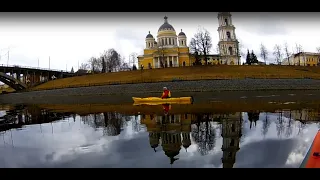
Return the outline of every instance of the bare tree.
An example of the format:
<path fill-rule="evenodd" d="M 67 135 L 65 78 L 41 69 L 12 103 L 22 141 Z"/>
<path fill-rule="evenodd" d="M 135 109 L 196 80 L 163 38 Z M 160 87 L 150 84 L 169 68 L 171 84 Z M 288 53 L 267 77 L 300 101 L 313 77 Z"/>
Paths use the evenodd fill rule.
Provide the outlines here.
<path fill-rule="evenodd" d="M 102 67 L 101 66 L 100 60 L 99 58 L 91 57 L 89 60 L 90 68 L 92 71 L 92 73 L 99 72 L 101 72 Z"/>
<path fill-rule="evenodd" d="M 220 54 L 220 50 L 219 45 L 216 45 L 215 53 L 216 52 L 218 54 Z"/>
<path fill-rule="evenodd" d="M 276 44 L 274 48 L 274 50 L 273 54 L 275 57 L 276 63 L 279 65 L 281 65 L 282 54 L 282 50 L 280 45 Z"/>
<path fill-rule="evenodd" d="M 284 50 L 287 61 L 288 61 L 288 65 L 290 65 L 290 60 L 291 52 L 289 52 L 288 48 L 288 44 L 286 41 L 284 44 Z"/>
<path fill-rule="evenodd" d="M 81 63 L 80 67 L 79 68 L 79 69 L 88 70 L 90 69 L 90 65 L 87 63 Z"/>
<path fill-rule="evenodd" d="M 318 60 L 317 64 L 319 67 L 320 63 L 320 47 L 318 47 L 317 46 L 316 51 L 318 54 Z"/>
<path fill-rule="evenodd" d="M 241 57 L 244 57 L 245 55 L 244 50 L 245 48 L 241 40 L 239 39 L 238 38 L 237 50 L 236 48 L 236 53 L 239 59 L 238 60 L 238 65 L 242 64 L 241 63 Z"/>
<path fill-rule="evenodd" d="M 202 64 L 200 55 L 196 40 L 195 38 L 192 38 L 190 42 L 189 49 L 190 49 L 190 53 L 195 57 L 195 65 L 200 65 Z"/>
<path fill-rule="evenodd" d="M 167 67 L 169 65 L 166 63 L 165 54 L 165 48 L 163 44 L 159 42 L 157 45 L 157 51 L 160 63 L 160 67 L 163 68 Z"/>
<path fill-rule="evenodd" d="M 266 47 L 265 48 L 264 44 L 261 43 L 260 48 L 260 56 L 264 61 L 266 65 L 268 63 L 266 63 L 268 56 L 269 52 L 268 51 Z"/>
<path fill-rule="evenodd" d="M 197 32 L 191 40 L 190 45 L 190 49 L 191 53 L 194 53 L 194 55 L 198 55 L 202 56 L 204 60 L 206 65 L 208 64 L 207 62 L 208 60 L 208 56 L 212 47 L 212 40 L 209 31 L 204 28 L 201 28 L 199 27 Z"/>
<path fill-rule="evenodd" d="M 101 56 L 100 59 L 101 57 L 101 62 L 102 68 L 101 72 L 104 73 L 106 73 L 106 67 L 105 56 Z"/>
<path fill-rule="evenodd" d="M 299 59 L 297 60 L 299 60 L 298 64 L 300 67 L 301 63 L 301 54 L 303 50 L 302 45 L 301 44 L 297 44 L 296 42 L 295 46 L 296 56 L 297 54 Z"/>
<path fill-rule="evenodd" d="M 136 63 L 138 55 L 138 54 L 134 52 L 130 54 L 129 59 L 129 66 L 134 67 L 132 66 L 136 65 Z"/>
<path fill-rule="evenodd" d="M 104 56 L 103 54 L 105 60 L 106 66 L 106 70 L 109 72 L 115 71 L 121 64 L 121 56 L 115 49 L 111 48 L 104 52 Z"/>

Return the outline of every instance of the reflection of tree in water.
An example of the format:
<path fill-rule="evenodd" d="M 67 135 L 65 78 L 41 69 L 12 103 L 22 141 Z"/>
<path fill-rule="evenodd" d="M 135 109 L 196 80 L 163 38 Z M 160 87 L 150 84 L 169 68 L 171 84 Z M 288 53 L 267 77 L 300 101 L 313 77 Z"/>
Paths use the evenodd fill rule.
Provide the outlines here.
<path fill-rule="evenodd" d="M 277 136 L 281 138 L 283 133 L 285 129 L 285 126 L 283 120 L 283 113 L 281 110 L 278 114 L 277 120 L 276 123 Z"/>
<path fill-rule="evenodd" d="M 134 132 L 138 132 L 142 129 L 139 128 L 141 128 L 139 118 L 138 120 L 138 115 L 135 115 L 132 119 L 132 127 Z"/>
<path fill-rule="evenodd" d="M 297 135 L 302 135 L 303 133 L 303 131 L 306 127 L 306 123 L 301 121 L 299 121 L 298 126 L 298 131 Z"/>
<path fill-rule="evenodd" d="M 102 113 L 98 113 L 100 114 L 91 114 L 86 116 L 82 116 L 80 117 L 82 121 L 86 124 L 87 124 L 92 127 L 96 130 L 98 129 L 98 128 L 103 126 L 103 122 L 104 118 Z"/>
<path fill-rule="evenodd" d="M 105 134 L 103 135 L 114 136 L 119 135 L 123 126 L 127 124 L 125 123 L 131 119 L 126 116 L 124 116 L 119 113 L 111 112 L 106 112 L 108 113 L 103 113 L 104 115 L 104 123 L 105 127 L 103 133 Z"/>
<path fill-rule="evenodd" d="M 271 123 L 269 119 L 268 113 L 266 111 L 265 115 L 265 119 L 263 120 L 262 121 L 263 125 L 262 126 L 262 134 L 265 136 L 266 135 L 271 124 Z"/>
<path fill-rule="evenodd" d="M 72 114 L 72 116 L 75 123 L 76 118 L 76 114 Z"/>
<path fill-rule="evenodd" d="M 103 133 L 104 135 L 113 136 L 119 135 L 123 126 L 126 125 L 126 122 L 131 120 L 131 118 L 126 116 L 123 116 L 122 114 L 114 112 L 105 112 L 107 113 L 92 114 L 87 116 L 81 117 L 81 120 L 86 124 L 87 124 L 92 127 L 96 130 L 99 128 L 103 128 Z"/>
<path fill-rule="evenodd" d="M 293 131 L 293 127 L 292 124 L 293 120 L 292 119 L 292 114 L 290 109 L 289 114 L 289 116 L 288 121 L 285 132 L 285 135 L 287 138 L 291 136 Z"/>
<path fill-rule="evenodd" d="M 198 146 L 198 150 L 202 156 L 208 154 L 208 152 L 214 148 L 215 144 L 215 137 L 216 133 L 215 129 L 210 121 L 209 117 L 210 116 L 206 114 L 204 115 L 196 115 L 197 119 L 197 123 L 193 125 L 191 131 L 192 137 L 197 144 Z"/>
<path fill-rule="evenodd" d="M 250 128 L 251 130 L 253 123 L 255 127 L 256 125 L 256 123 L 259 119 L 260 112 L 247 112 L 248 118 L 248 119 L 250 122 Z"/>

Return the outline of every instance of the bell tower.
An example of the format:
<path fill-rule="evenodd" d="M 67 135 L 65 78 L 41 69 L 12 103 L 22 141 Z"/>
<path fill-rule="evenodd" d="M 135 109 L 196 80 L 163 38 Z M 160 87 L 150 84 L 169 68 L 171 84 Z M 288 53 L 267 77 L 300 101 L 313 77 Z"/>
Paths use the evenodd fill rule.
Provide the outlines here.
<path fill-rule="evenodd" d="M 220 55 L 221 56 L 222 64 L 233 65 L 240 65 L 240 60 L 239 43 L 236 37 L 235 30 L 235 28 L 232 22 L 231 13 L 229 12 L 219 12 L 218 15 L 218 19 L 219 25 L 218 29 L 219 37 L 219 43 L 218 43 Z"/>

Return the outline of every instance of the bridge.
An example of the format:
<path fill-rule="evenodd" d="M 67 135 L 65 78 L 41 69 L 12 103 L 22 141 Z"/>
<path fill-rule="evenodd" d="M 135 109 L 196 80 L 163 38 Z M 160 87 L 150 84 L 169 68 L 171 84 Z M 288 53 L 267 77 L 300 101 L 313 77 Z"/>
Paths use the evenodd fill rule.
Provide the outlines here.
<path fill-rule="evenodd" d="M 31 67 L 27 66 L 9 65 L 0 64 L 0 81 L 6 84 L 17 91 L 25 90 L 26 89 L 48 81 L 61 78 L 70 77 L 74 75 L 75 74 L 67 71 L 51 69 L 41 68 Z"/>

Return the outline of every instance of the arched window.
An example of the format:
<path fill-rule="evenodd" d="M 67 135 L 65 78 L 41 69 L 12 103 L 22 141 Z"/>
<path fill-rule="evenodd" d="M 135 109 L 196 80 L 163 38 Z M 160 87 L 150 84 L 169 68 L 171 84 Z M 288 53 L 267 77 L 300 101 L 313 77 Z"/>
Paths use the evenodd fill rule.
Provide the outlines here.
<path fill-rule="evenodd" d="M 235 145 L 235 140 L 233 139 L 231 139 L 230 145 L 231 147 Z"/>
<path fill-rule="evenodd" d="M 229 55 L 233 55 L 232 49 L 233 51 L 232 47 L 227 48 L 229 49 Z"/>
<path fill-rule="evenodd" d="M 186 66 L 185 60 L 183 63 L 183 66 Z"/>
<path fill-rule="evenodd" d="M 228 23 L 228 19 L 226 17 L 225 19 L 224 22 L 225 20 L 225 25 L 228 26 L 229 24 Z"/>
<path fill-rule="evenodd" d="M 228 39 L 232 38 L 231 37 L 230 32 L 228 30 L 226 33 Z"/>

